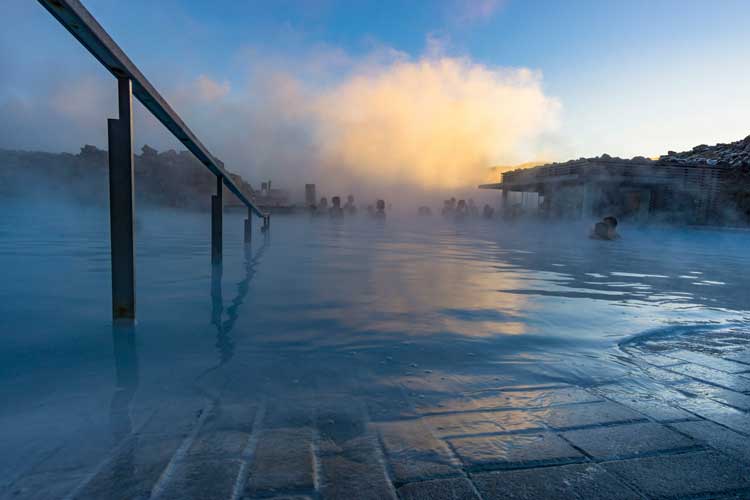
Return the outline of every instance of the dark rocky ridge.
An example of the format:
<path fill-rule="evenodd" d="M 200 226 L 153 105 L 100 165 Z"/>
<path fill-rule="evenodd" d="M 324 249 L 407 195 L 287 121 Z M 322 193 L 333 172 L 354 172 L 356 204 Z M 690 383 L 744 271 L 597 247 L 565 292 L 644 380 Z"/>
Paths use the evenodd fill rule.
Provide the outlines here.
<path fill-rule="evenodd" d="M 743 139 L 729 143 L 720 143 L 710 146 L 704 144 L 696 146 L 689 151 L 682 152 L 668 151 L 667 155 L 662 155 L 656 160 L 642 156 L 636 156 L 630 159 L 610 156 L 609 154 L 589 158 L 583 157 L 562 162 L 553 162 L 545 164 L 529 166 L 525 165 L 516 166 L 513 170 L 522 170 L 539 166 L 562 165 L 577 163 L 592 162 L 600 161 L 638 164 L 675 165 L 693 165 L 741 168 L 750 168 L 750 135 Z"/>
<path fill-rule="evenodd" d="M 59 196 L 72 197 L 78 201 L 94 203 L 106 203 L 108 199 L 108 152 L 86 144 L 78 154 L 0 150 L 0 197 L 23 196 Z M 161 153 L 145 144 L 140 155 L 135 155 L 135 188 L 138 201 L 164 206 L 205 208 L 210 205 L 210 197 L 215 191 L 215 176 L 188 151 L 177 152 L 172 149 Z M 249 197 L 254 197 L 255 189 L 238 175 L 230 174 L 237 185 Z M 236 198 L 225 189 L 225 203 L 236 204 Z"/>
<path fill-rule="evenodd" d="M 720 143 L 713 146 L 709 146 L 704 144 L 696 146 L 689 151 L 683 152 L 679 152 L 670 151 L 659 158 L 658 162 L 664 164 L 700 164 L 715 165 L 729 167 L 746 167 L 750 166 L 750 136 L 741 140 L 729 143 Z"/>

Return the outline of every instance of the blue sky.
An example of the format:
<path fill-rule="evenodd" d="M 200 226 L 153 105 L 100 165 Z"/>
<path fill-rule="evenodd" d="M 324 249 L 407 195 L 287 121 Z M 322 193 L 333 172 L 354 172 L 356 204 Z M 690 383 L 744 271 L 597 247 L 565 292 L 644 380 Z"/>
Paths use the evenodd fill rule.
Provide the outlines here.
<path fill-rule="evenodd" d="M 750 9 L 747 1 L 723 0 L 713 2 L 692 0 L 570 1 L 529 0 L 427 1 L 221 1 L 175 0 L 145 1 L 89 0 L 84 3 L 164 95 L 174 97 L 196 132 L 211 135 L 212 126 L 203 107 L 180 104 L 180 92 L 186 93 L 190 83 L 202 77 L 227 87 L 235 99 L 262 100 L 264 87 L 256 84 L 258 75 L 281 69 L 312 87 L 327 87 L 345 78 L 360 61 L 388 51 L 415 62 L 438 50 L 441 56 L 469 61 L 472 68 L 526 68 L 537 74 L 542 92 L 559 103 L 553 132 L 547 131 L 536 139 L 550 142 L 542 154 L 558 159 L 607 153 L 626 156 L 660 154 L 669 149 L 685 149 L 697 144 L 740 139 L 750 133 L 750 69 L 746 55 L 750 42 Z M 58 85 L 76 85 L 82 76 L 90 75 L 89 85 L 108 96 L 107 75 L 37 3 L 29 0 L 4 0 L 6 26 L 0 36 L 0 105 L 7 116 L 23 102 L 37 101 L 55 93 Z M 41 107 L 19 117 L 16 124 L 0 128 L 0 146 L 75 151 L 82 141 L 105 146 L 106 140 L 91 111 L 92 120 L 66 124 L 64 112 L 55 117 L 66 131 L 52 138 L 47 135 L 49 117 Z M 143 140 L 168 145 L 170 141 L 144 118 Z M 231 155 L 218 140 L 219 155 Z M 101 109 L 102 118 L 112 110 Z"/>

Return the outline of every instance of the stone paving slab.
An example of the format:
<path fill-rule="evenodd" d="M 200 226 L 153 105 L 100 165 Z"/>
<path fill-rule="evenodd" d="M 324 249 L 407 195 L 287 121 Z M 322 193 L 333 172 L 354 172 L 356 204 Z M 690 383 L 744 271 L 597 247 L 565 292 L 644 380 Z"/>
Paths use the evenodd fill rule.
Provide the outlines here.
<path fill-rule="evenodd" d="M 468 397 L 462 396 L 430 397 L 422 397 L 419 395 L 412 395 L 412 403 L 416 413 L 421 416 L 439 415 L 449 413 L 458 413 L 475 411 L 479 409 L 474 400 Z"/>
<path fill-rule="evenodd" d="M 611 402 L 596 403 L 557 407 L 550 408 L 542 411 L 542 418 L 545 424 L 554 429 L 563 430 L 592 426 L 642 421 L 646 420 L 644 416 L 622 405 Z"/>
<path fill-rule="evenodd" d="M 750 435 L 750 414 L 734 409 L 714 401 L 701 398 L 695 398 L 684 401 L 681 406 L 687 410 L 697 414 L 705 419 L 713 421 L 743 434 Z"/>
<path fill-rule="evenodd" d="M 630 408 L 650 418 L 659 422 L 668 422 L 693 419 L 698 418 L 688 412 L 670 404 L 662 399 L 657 399 L 657 395 L 662 397 L 664 390 L 669 391 L 669 389 L 656 389 L 646 392 L 642 389 L 637 388 L 630 384 L 625 383 L 621 384 L 611 384 L 597 387 L 597 391 L 604 396 L 612 400 Z"/>
<path fill-rule="evenodd" d="M 674 358 L 659 354 L 647 353 L 641 352 L 643 351 L 639 351 L 634 355 L 639 359 L 645 361 L 645 362 L 658 367 L 667 367 L 685 363 L 684 360 Z"/>
<path fill-rule="evenodd" d="M 472 479 L 484 500 L 570 500 L 574 499 L 587 500 L 635 500 L 643 498 L 616 478 L 595 464 L 576 464 L 572 465 L 473 474 Z"/>
<path fill-rule="evenodd" d="M 746 365 L 730 360 L 719 357 L 692 351 L 684 350 L 665 352 L 666 356 L 691 363 L 732 374 L 736 374 L 750 371 L 750 367 Z"/>
<path fill-rule="evenodd" d="M 349 500 L 353 499 L 370 500 L 383 500 L 396 499 L 396 493 L 386 473 L 378 442 L 374 435 L 367 434 L 347 438 L 343 440 L 338 440 L 335 446 L 329 446 L 322 450 L 319 459 L 319 464 L 321 476 L 320 483 L 320 492 L 322 497 L 327 500 Z"/>
<path fill-rule="evenodd" d="M 484 408 L 544 408 L 557 405 L 586 403 L 602 401 L 601 397 L 581 388 L 571 387 L 536 389 L 520 389 L 516 388 L 500 391 L 499 399 L 489 399 L 485 396 L 481 397 L 477 396 L 473 397 L 475 402 Z"/>
<path fill-rule="evenodd" d="M 486 412 L 486 415 L 504 432 L 526 432 L 540 430 L 544 429 L 545 425 L 544 418 L 544 412 L 537 410 L 507 410 L 503 411 L 498 411 Z"/>
<path fill-rule="evenodd" d="M 738 490 L 750 489 L 750 476 L 746 465 L 716 452 L 711 451 L 673 455 L 668 455 L 602 463 L 605 469 L 621 478 L 651 498 L 663 499 L 726 493 Z"/>
<path fill-rule="evenodd" d="M 482 500 L 477 493 L 473 485 L 467 478 L 459 478 L 432 480 L 408 484 L 403 486 L 397 490 L 399 497 L 403 500 Z"/>
<path fill-rule="evenodd" d="M 714 448 L 746 462 L 750 468 L 750 438 L 744 436 L 710 421 L 696 421 L 675 423 L 670 426 L 678 431 L 688 435 L 695 439 L 703 442 Z"/>
<path fill-rule="evenodd" d="M 462 474 L 457 460 L 444 442 L 436 439 L 421 421 L 417 419 L 397 422 L 387 422 L 374 424 L 378 431 L 385 451 L 387 462 L 391 471 L 393 481 L 397 484 L 401 484 L 411 481 L 440 477 L 457 476 Z"/>
<path fill-rule="evenodd" d="M 286 398 L 284 399 L 270 399 L 265 408 L 265 413 L 263 421 L 264 428 L 276 427 L 283 428 L 303 428 L 312 426 L 318 401 L 301 398 L 292 399 Z"/>
<path fill-rule="evenodd" d="M 583 455 L 560 437 L 552 433 L 520 434 L 453 439 L 449 441 L 453 448 L 466 466 L 471 469 L 508 469 L 540 465 L 572 463 L 586 460 Z"/>
<path fill-rule="evenodd" d="M 700 498 L 750 498 L 750 412 L 750 379 L 750 374 L 738 367 L 749 367 L 739 356 L 727 363 L 712 363 L 732 354 L 713 347 L 711 355 L 693 351 L 662 351 L 658 354 L 627 348 L 634 358 L 628 375 L 587 388 L 562 385 L 501 387 L 509 380 L 486 376 L 475 387 L 472 376 L 449 376 L 447 391 L 441 374 L 412 375 L 406 390 L 398 381 L 363 396 L 358 390 L 326 393 L 312 397 L 301 392 L 271 401 L 265 412 L 256 400 L 242 402 L 239 393 L 203 412 L 206 401 L 191 400 L 187 408 L 167 404 L 146 421 L 145 427 L 121 441 L 102 433 L 102 439 L 92 438 L 92 457 L 110 456 L 100 467 L 65 464 L 65 447 L 49 455 L 0 492 L 11 499 L 60 498 L 75 490 L 71 498 L 94 499 L 154 498 L 160 500 L 199 498 L 268 499 L 395 499 L 477 499 Z M 93 476 L 81 475 L 84 470 L 96 472 Z"/>
<path fill-rule="evenodd" d="M 503 430 L 488 413 L 482 412 L 466 412 L 462 413 L 454 413 L 442 415 L 434 415 L 423 417 L 423 421 L 432 431 L 437 437 L 444 438 L 454 436 L 488 434 L 499 433 Z"/>
<path fill-rule="evenodd" d="M 158 497 L 159 500 L 179 500 L 190 499 L 213 500 L 226 500 L 232 496 L 241 466 L 241 461 L 224 459 L 222 460 L 189 460 L 180 464 L 162 492 Z"/>
<path fill-rule="evenodd" d="M 312 497 L 305 495 L 283 495 L 285 496 L 281 496 L 267 497 L 263 499 L 265 500 L 312 500 Z M 242 500 L 246 500 L 244 497 Z"/>
<path fill-rule="evenodd" d="M 245 493 L 250 496 L 269 496 L 274 493 L 314 491 L 315 486 L 313 458 L 313 430 L 309 428 L 274 428 L 262 430 L 259 435 L 246 484 Z"/>
<path fill-rule="evenodd" d="M 27 475 L 17 481 L 9 488 L 0 491 L 0 498 L 11 500 L 47 500 L 61 498 L 65 498 L 68 493 L 74 490 L 76 486 L 85 480 L 85 476 L 78 474 L 72 474 L 65 472 L 44 472 Z"/>
<path fill-rule="evenodd" d="M 599 460 L 635 457 L 645 455 L 651 455 L 661 452 L 669 452 L 694 448 L 698 445 L 694 440 L 677 433 L 662 425 L 650 422 L 565 432 L 561 435 L 567 440 L 593 458 Z"/>
<path fill-rule="evenodd" d="M 406 398 L 400 388 L 392 388 L 378 393 L 366 395 L 366 406 L 368 414 L 372 421 L 379 421 L 400 420 L 419 417 L 421 415 Z"/>
<path fill-rule="evenodd" d="M 641 369 L 645 375 L 658 382 L 667 386 L 679 384 L 691 380 L 690 377 L 684 374 L 671 371 L 673 368 L 691 366 L 685 363 L 683 364 L 662 368 L 653 366 L 642 366 Z M 693 365 L 700 369 L 697 365 Z"/>
<path fill-rule="evenodd" d="M 738 351 L 727 354 L 723 356 L 726 359 L 745 364 L 750 366 L 750 349 L 746 349 L 744 350 Z"/>
<path fill-rule="evenodd" d="M 188 457 L 205 460 L 210 459 L 232 458 L 239 459 L 251 435 L 245 432 L 224 430 L 218 431 L 210 431 L 206 432 L 202 430 L 193 442 L 187 452 Z"/>
<path fill-rule="evenodd" d="M 209 416 L 203 426 L 204 430 L 209 431 L 213 430 L 251 433 L 255 417 L 258 409 L 255 405 L 238 403 L 228 404 L 224 403 L 214 410 L 211 416 Z"/>
<path fill-rule="evenodd" d="M 138 431 L 139 434 L 151 437 L 157 436 L 172 437 L 188 435 L 198 423 L 207 407 L 207 403 L 205 399 L 187 398 L 188 399 L 172 400 L 168 401 L 153 414 Z"/>
<path fill-rule="evenodd" d="M 711 385 L 696 381 L 680 385 L 679 390 L 693 395 L 711 399 L 720 403 L 745 411 L 750 410 L 750 395 L 737 392 Z"/>
<path fill-rule="evenodd" d="M 128 440 L 124 445 L 84 487 L 73 497 L 77 500 L 102 499 L 123 500 L 150 496 L 151 492 L 175 453 L 184 440 L 180 437 L 159 437 L 151 435 L 145 436 L 136 436 Z"/>
<path fill-rule="evenodd" d="M 78 439 L 66 442 L 55 451 L 34 465 L 29 473 L 36 474 L 46 472 L 67 472 L 73 474 L 79 474 L 90 470 L 98 464 L 110 454 L 111 450 L 126 439 L 128 435 L 123 435 L 119 441 L 113 439 L 111 429 L 108 433 L 98 429 L 89 433 L 84 440 Z"/>
<path fill-rule="evenodd" d="M 750 393 L 750 379 L 741 374 L 730 374 L 720 371 L 693 364 L 687 364 L 683 365 L 679 365 L 668 368 L 668 370 L 714 385 L 739 392 Z"/>

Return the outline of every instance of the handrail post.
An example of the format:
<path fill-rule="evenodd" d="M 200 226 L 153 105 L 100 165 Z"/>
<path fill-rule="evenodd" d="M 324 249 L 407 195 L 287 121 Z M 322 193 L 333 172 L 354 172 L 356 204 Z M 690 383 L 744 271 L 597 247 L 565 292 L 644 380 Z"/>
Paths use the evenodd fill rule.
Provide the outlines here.
<path fill-rule="evenodd" d="M 223 180 L 221 176 L 216 176 L 217 181 L 216 188 L 216 194 L 212 196 L 211 217 L 211 260 L 213 265 L 221 264 L 222 260 L 223 224 Z"/>
<path fill-rule="evenodd" d="M 112 312 L 114 320 L 135 320 L 134 210 L 134 174 L 133 141 L 132 98 L 132 81 L 128 78 L 118 78 L 118 99 L 119 119 L 108 119 L 110 230 L 111 248 Z"/>
<path fill-rule="evenodd" d="M 248 212 L 247 217 L 244 222 L 244 242 L 247 244 L 251 243 L 252 237 L 252 215 L 253 217 L 252 209 L 248 207 Z"/>

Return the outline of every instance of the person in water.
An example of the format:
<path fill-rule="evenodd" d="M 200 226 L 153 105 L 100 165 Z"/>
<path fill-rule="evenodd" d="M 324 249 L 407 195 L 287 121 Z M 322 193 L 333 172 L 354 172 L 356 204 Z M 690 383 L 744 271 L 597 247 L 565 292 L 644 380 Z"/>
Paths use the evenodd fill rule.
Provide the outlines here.
<path fill-rule="evenodd" d="M 463 219 L 468 213 L 468 208 L 465 200 L 461 199 L 458 203 L 456 207 L 455 214 L 456 219 Z"/>
<path fill-rule="evenodd" d="M 484 218 L 490 219 L 492 218 L 494 214 L 494 210 L 489 204 L 485 204 L 483 208 L 483 210 L 482 214 Z"/>
<path fill-rule="evenodd" d="M 341 200 L 339 196 L 334 196 L 331 201 L 332 201 L 332 205 L 329 211 L 330 217 L 338 217 L 343 216 L 344 212 L 341 206 Z"/>
<path fill-rule="evenodd" d="M 380 218 L 385 218 L 386 214 L 385 213 L 385 204 L 384 200 L 377 200 L 376 207 L 375 217 Z"/>
<path fill-rule="evenodd" d="M 595 224 L 593 229 L 592 229 L 590 237 L 594 239 L 609 240 L 614 240 L 620 237 L 616 230 L 618 223 L 617 219 L 612 216 L 608 216 Z"/>
<path fill-rule="evenodd" d="M 347 201 L 343 208 L 344 212 L 350 215 L 352 215 L 356 214 L 357 210 L 357 208 L 354 203 L 354 196 L 350 194 L 347 198 Z"/>
<path fill-rule="evenodd" d="M 444 216 L 449 216 L 453 211 L 450 200 L 444 200 L 443 208 L 442 209 L 441 214 Z"/>
<path fill-rule="evenodd" d="M 319 202 L 315 207 L 313 211 L 312 210 L 313 215 L 318 216 L 325 215 L 328 211 L 328 202 L 327 198 L 323 197 L 322 197 Z"/>

